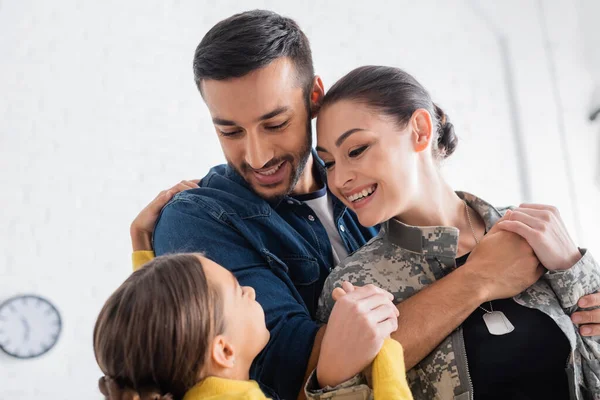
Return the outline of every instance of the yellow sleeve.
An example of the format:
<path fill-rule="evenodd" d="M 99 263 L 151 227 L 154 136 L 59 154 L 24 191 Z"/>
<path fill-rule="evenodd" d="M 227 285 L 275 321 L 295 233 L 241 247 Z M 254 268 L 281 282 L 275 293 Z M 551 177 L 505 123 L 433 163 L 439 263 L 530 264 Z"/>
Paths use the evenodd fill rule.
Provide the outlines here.
<path fill-rule="evenodd" d="M 134 251 L 132 254 L 132 260 L 133 270 L 135 271 L 139 269 L 145 264 L 155 258 L 155 255 L 153 251 L 147 251 L 143 250 L 145 251 Z"/>
<path fill-rule="evenodd" d="M 372 372 L 372 381 L 374 400 L 413 400 L 406 378 L 403 350 L 399 342 L 388 337 L 385 342 L 373 363 Z"/>

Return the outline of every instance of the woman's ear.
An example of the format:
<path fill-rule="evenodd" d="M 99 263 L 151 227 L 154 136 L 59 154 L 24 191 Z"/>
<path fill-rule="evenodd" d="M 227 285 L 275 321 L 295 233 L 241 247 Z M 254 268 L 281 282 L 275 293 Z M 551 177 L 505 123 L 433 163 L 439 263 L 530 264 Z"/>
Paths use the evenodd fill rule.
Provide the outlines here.
<path fill-rule="evenodd" d="M 433 125 L 430 113 L 424 109 L 417 109 L 411 117 L 409 124 L 412 131 L 411 133 L 413 141 L 415 152 L 421 152 L 428 148 L 433 134 Z"/>
<path fill-rule="evenodd" d="M 311 119 L 316 117 L 321 106 L 324 95 L 325 95 L 323 83 L 319 76 L 315 76 L 313 80 L 313 84 L 310 95 L 310 107 Z"/>
<path fill-rule="evenodd" d="M 212 345 L 211 354 L 212 362 L 220 368 L 225 369 L 229 369 L 235 367 L 235 360 L 236 354 L 232 343 L 228 341 L 224 335 L 219 335 L 214 338 Z"/>

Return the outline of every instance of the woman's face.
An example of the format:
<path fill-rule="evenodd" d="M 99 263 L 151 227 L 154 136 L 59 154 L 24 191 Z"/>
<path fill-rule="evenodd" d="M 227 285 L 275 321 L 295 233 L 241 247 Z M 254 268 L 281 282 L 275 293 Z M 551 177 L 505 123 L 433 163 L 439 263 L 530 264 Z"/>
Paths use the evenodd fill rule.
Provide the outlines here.
<path fill-rule="evenodd" d="M 199 256 L 210 284 L 217 284 L 223 301 L 223 309 L 225 328 L 224 333 L 234 346 L 236 353 L 236 358 L 241 358 L 250 363 L 267 344 L 270 334 L 265 324 L 265 316 L 261 305 L 256 301 L 254 288 L 247 286 L 240 286 L 234 275 L 222 266 L 204 257 Z"/>
<path fill-rule="evenodd" d="M 414 198 L 417 186 L 417 168 L 418 156 L 413 143 L 413 136 L 410 123 L 402 130 L 391 117 L 383 115 L 361 103 L 349 100 L 344 100 L 329 105 L 319 113 L 317 124 L 317 149 L 319 157 L 324 161 L 327 169 L 329 187 L 333 194 L 357 214 L 360 223 L 364 226 L 372 226 L 390 219 L 410 207 L 409 201 Z"/>

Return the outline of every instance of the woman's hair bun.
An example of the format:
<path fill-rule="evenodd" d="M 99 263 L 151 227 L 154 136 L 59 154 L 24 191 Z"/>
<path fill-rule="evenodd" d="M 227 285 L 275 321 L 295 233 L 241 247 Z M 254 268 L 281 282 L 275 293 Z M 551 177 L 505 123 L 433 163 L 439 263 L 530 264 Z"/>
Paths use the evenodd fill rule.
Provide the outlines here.
<path fill-rule="evenodd" d="M 437 104 L 434 104 L 435 111 L 438 124 L 438 134 L 437 145 L 438 153 L 442 158 L 446 158 L 452 154 L 455 151 L 458 144 L 458 138 L 455 133 L 453 124 L 449 120 L 448 116 L 444 112 Z"/>

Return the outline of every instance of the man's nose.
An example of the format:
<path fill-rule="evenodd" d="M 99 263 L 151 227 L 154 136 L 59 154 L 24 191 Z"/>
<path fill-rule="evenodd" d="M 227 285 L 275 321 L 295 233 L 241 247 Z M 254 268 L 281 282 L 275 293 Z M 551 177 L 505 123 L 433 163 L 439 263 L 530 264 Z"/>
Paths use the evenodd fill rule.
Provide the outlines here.
<path fill-rule="evenodd" d="M 250 167 L 256 170 L 263 168 L 268 162 L 274 158 L 274 153 L 272 145 L 267 138 L 259 134 L 250 131 L 246 136 L 246 145 L 245 160 Z"/>

